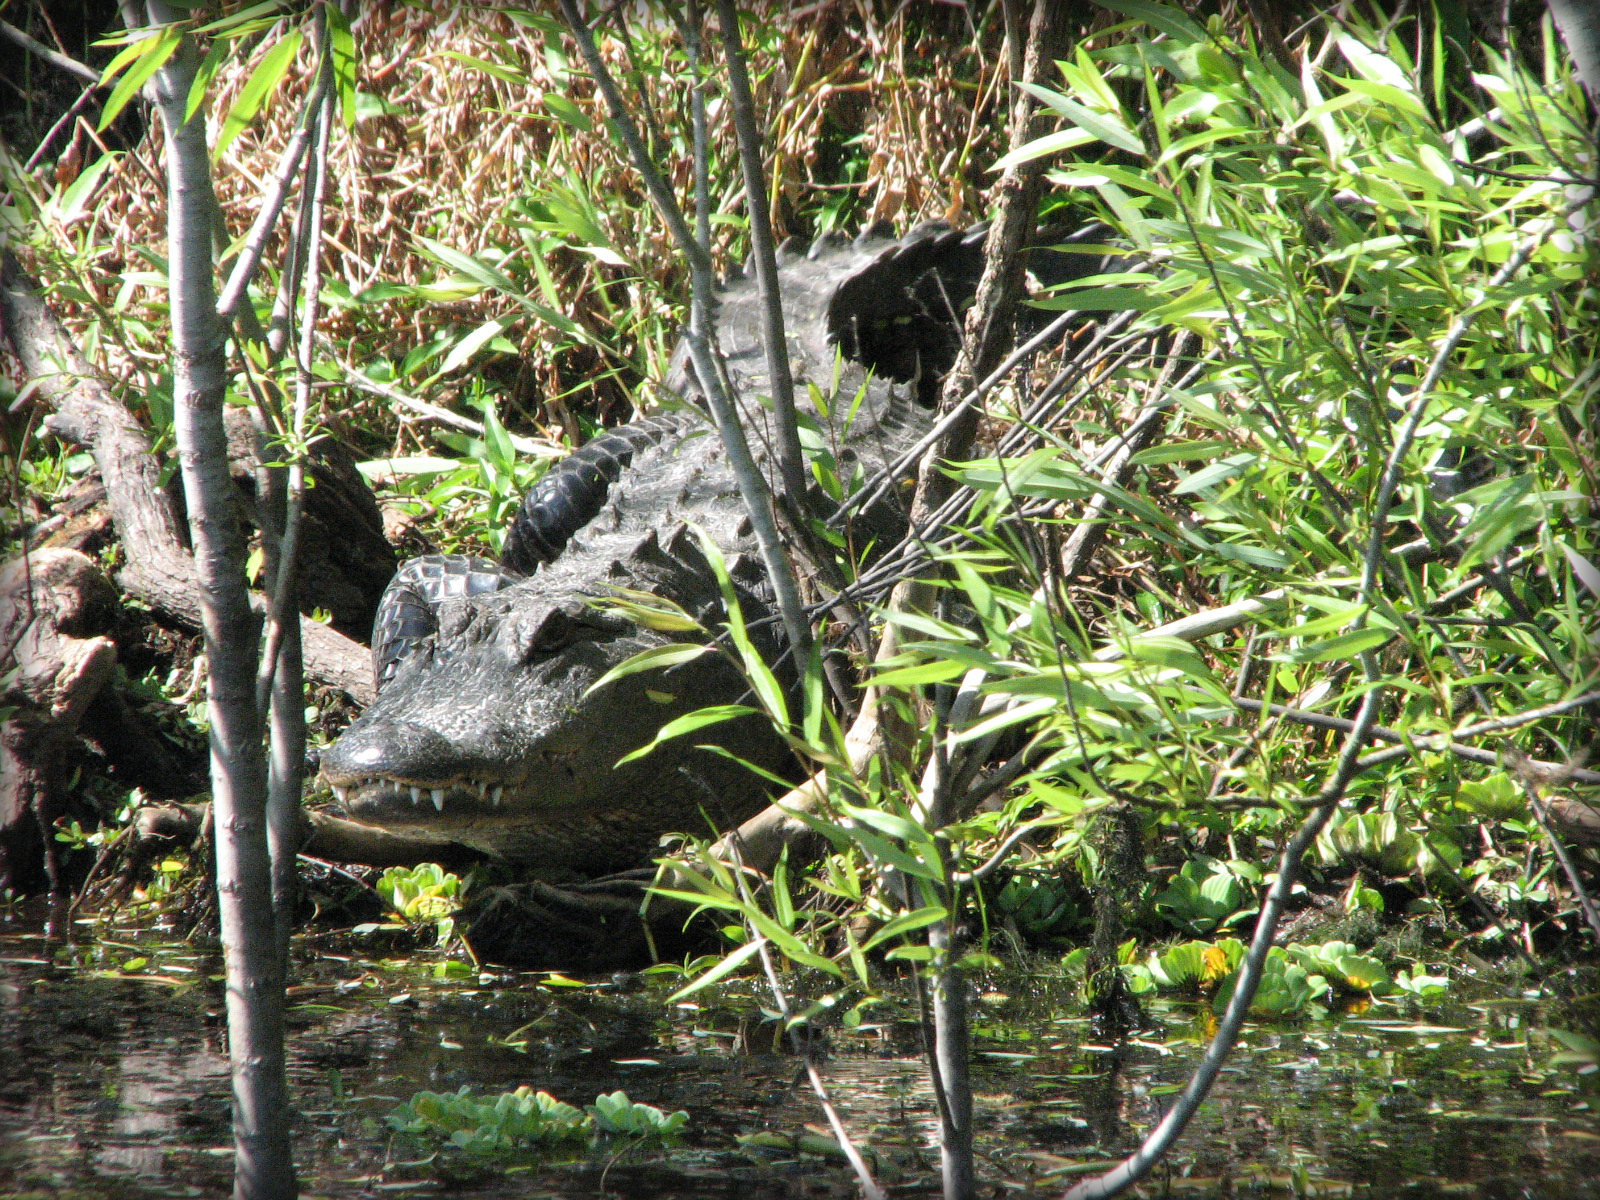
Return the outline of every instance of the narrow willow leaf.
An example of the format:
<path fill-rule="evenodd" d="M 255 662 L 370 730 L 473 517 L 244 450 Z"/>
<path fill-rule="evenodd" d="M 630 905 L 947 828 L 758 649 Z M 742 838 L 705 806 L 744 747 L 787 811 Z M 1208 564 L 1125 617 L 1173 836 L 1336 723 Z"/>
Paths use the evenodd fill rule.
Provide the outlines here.
<path fill-rule="evenodd" d="M 745 715 L 759 715 L 760 710 L 744 705 L 733 704 L 706 707 L 672 720 L 662 727 L 650 743 L 620 758 L 615 765 L 619 767 L 631 761 L 647 756 L 662 743 L 710 725 L 723 722 Z"/>
<path fill-rule="evenodd" d="M 213 159 L 219 159 L 234 139 L 255 119 L 262 105 L 278 86 L 293 61 L 303 39 L 303 32 L 296 27 L 287 33 L 267 51 L 243 87 L 225 119 L 213 151 Z"/>
<path fill-rule="evenodd" d="M 1065 96 L 1034 84 L 1023 82 L 1018 85 L 1098 140 L 1141 157 L 1145 156 L 1146 150 L 1139 138 L 1127 127 L 1120 114 L 1098 114 Z"/>
<path fill-rule="evenodd" d="M 669 1003 L 677 1002 L 724 979 L 757 954 L 766 943 L 766 938 L 757 936 L 728 955 L 703 975 L 667 998 Z"/>
<path fill-rule="evenodd" d="M 893 918 L 871 936 L 863 947 L 863 951 L 870 951 L 882 943 L 891 939 L 946 919 L 949 911 L 941 906 L 928 906 L 908 913 L 903 913 Z"/>
<path fill-rule="evenodd" d="M 528 88 L 532 86 L 530 79 L 523 73 L 505 65 L 494 63 L 472 55 L 451 50 L 441 51 L 443 56 L 456 60 L 469 67 L 482 72 L 509 84 L 522 88 Z"/>
<path fill-rule="evenodd" d="M 608 671 L 592 684 L 586 692 L 586 696 L 621 678 L 649 670 L 658 670 L 688 662 L 714 650 L 712 646 L 674 643 L 669 645 L 653 647 L 637 653 Z"/>
<path fill-rule="evenodd" d="M 134 44 L 117 56 L 102 79 L 110 79 L 113 68 L 127 56 L 134 59 L 113 90 L 107 101 L 97 128 L 101 132 L 112 123 L 146 81 L 167 62 L 181 42 L 181 32 L 171 26 L 163 28 L 157 36 Z"/>

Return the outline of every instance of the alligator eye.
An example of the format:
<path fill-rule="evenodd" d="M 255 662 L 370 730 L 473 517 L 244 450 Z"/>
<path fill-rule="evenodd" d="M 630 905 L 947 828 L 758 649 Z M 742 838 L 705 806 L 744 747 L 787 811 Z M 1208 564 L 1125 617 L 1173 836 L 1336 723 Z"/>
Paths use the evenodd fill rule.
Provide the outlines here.
<path fill-rule="evenodd" d="M 536 653 L 547 653 L 561 648 L 571 643 L 583 628 L 561 609 L 553 609 L 539 624 L 534 634 L 531 650 Z"/>
<path fill-rule="evenodd" d="M 512 619 L 502 631 L 502 642 L 513 661 L 528 662 L 537 657 L 544 657 L 563 648 L 576 639 L 582 628 L 570 615 L 558 608 L 552 608 L 542 613 L 521 615 Z"/>

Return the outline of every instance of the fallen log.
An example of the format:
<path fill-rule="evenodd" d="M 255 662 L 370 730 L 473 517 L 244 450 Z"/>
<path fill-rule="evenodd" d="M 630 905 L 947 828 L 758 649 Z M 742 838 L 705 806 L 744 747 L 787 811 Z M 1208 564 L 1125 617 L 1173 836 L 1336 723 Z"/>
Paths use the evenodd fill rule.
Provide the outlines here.
<path fill-rule="evenodd" d="M 119 606 L 115 591 L 93 560 L 74 550 L 44 550 L 0 566 L 0 647 L 4 647 L 0 707 L 8 713 L 0 728 L 0 890 L 27 891 L 46 881 L 53 894 L 63 890 L 55 822 L 68 814 L 66 786 L 82 718 L 113 673 L 118 658 L 114 641 L 107 635 Z"/>
<path fill-rule="evenodd" d="M 146 433 L 80 353 L 43 298 L 40 288 L 8 251 L 0 262 L 0 330 L 10 343 L 32 388 L 32 402 L 50 411 L 42 423 L 52 434 L 91 450 L 102 481 L 113 527 L 125 554 L 114 580 L 120 589 L 186 629 L 199 629 L 199 599 L 183 521 L 171 497 L 160 485 L 160 466 Z M 306 676 L 311 680 L 343 691 L 364 705 L 373 697 L 369 651 L 359 641 L 303 615 L 301 621 Z M 358 512 L 362 506 L 346 471 L 334 469 L 325 494 L 336 499 L 344 512 Z M 368 494 L 368 513 L 351 526 L 381 524 Z M 355 543 L 369 554 L 379 552 L 370 536 Z M 386 565 L 378 564 L 375 572 L 386 578 L 394 563 L 391 550 Z M 342 575 L 337 561 L 330 560 L 326 573 L 336 578 Z M 333 514 L 323 524 L 338 526 L 342 518 Z"/>

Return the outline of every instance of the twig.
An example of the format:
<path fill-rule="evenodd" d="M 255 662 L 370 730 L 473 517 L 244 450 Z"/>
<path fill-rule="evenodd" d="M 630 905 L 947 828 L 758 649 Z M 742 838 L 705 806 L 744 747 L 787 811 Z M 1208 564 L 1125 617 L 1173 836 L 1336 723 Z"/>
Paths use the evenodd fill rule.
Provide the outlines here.
<path fill-rule="evenodd" d="M 482 423 L 416 397 L 367 376 L 352 364 L 335 355 L 334 360 L 345 374 L 346 380 L 353 387 L 387 399 L 420 415 L 480 437 L 484 436 L 485 428 Z M 322 334 L 317 337 L 326 350 L 336 350 L 334 344 Z"/>
<path fill-rule="evenodd" d="M 63 70 L 98 87 L 101 83 L 101 73 L 82 63 L 45 45 L 22 30 L 4 21 L 0 21 L 0 35 Z"/>
<path fill-rule="evenodd" d="M 1371 728 L 1370 735 L 1378 739 L 1406 744 L 1399 752 L 1387 751 L 1375 759 L 1372 755 L 1362 761 L 1370 767 L 1408 755 L 1418 750 L 1448 751 L 1472 761 L 1496 765 L 1499 760 L 1496 753 L 1461 744 L 1453 739 L 1502 732 L 1600 702 L 1600 692 L 1590 692 L 1567 701 L 1463 727 L 1451 734 L 1408 733 L 1377 724 Z M 1342 732 L 1353 730 L 1354 723 L 1343 718 L 1245 698 L 1234 698 L 1237 704 L 1248 711 L 1262 711 L 1307 725 Z M 1577 782 L 1600 785 L 1600 772 L 1531 759 L 1522 759 L 1526 766 L 1542 773 L 1565 773 Z"/>
<path fill-rule="evenodd" d="M 1540 786 L 1534 781 L 1537 768 L 1543 765 L 1531 762 L 1513 750 L 1509 750 L 1507 756 L 1522 785 L 1529 802 L 1529 807 L 1558 860 L 1595 939 L 1596 945 L 1600 947 L 1600 910 L 1588 892 L 1564 844 L 1551 827 L 1548 811 L 1540 794 Z"/>
<path fill-rule="evenodd" d="M 96 94 L 97 88 L 91 85 L 84 88 L 74 102 L 56 121 L 40 140 L 23 167 L 23 174 L 30 174 L 49 151 L 57 135 L 76 120 L 82 110 Z"/>
<path fill-rule="evenodd" d="M 711 249 L 709 143 L 706 104 L 706 87 L 701 61 L 701 15 L 697 0 L 687 0 L 685 13 L 679 24 L 694 82 L 691 94 L 691 120 L 693 151 L 696 240 L 708 255 Z M 677 19 L 676 9 L 672 9 L 673 15 Z"/>
<path fill-rule="evenodd" d="M 242 300 L 259 265 L 268 239 L 281 213 L 305 152 L 311 142 L 331 79 L 331 71 L 325 68 L 319 71 L 311 92 L 307 97 L 304 116 L 281 154 L 278 165 L 269 180 L 261 207 L 219 297 L 217 308 L 224 320 L 231 319 L 235 308 Z"/>
<path fill-rule="evenodd" d="M 1052 341 L 1074 321 L 1082 318 L 1080 311 L 1072 310 L 1064 313 L 1011 354 L 986 378 L 964 396 L 929 429 L 917 442 L 865 482 L 856 492 L 844 499 L 827 521 L 830 526 L 841 522 L 846 516 L 871 506 L 902 477 L 907 467 L 916 462 L 1020 363 L 1029 355 Z"/>
<path fill-rule="evenodd" d="M 1148 1173 L 1180 1135 L 1201 1104 L 1233 1048 L 1252 1003 L 1272 944 L 1282 909 L 1292 891 L 1299 862 L 1325 826 L 1358 770 L 1355 752 L 1376 716 L 1380 689 L 1374 689 L 1366 694 L 1355 727 L 1346 741 L 1332 779 L 1311 803 L 1316 805 L 1280 855 L 1278 873 L 1264 900 L 1252 940 L 1236 980 L 1235 988 L 1214 1037 L 1182 1093 L 1136 1151 L 1110 1172 L 1085 1181 L 1066 1193 L 1065 1200 L 1097 1200 L 1118 1195 Z"/>

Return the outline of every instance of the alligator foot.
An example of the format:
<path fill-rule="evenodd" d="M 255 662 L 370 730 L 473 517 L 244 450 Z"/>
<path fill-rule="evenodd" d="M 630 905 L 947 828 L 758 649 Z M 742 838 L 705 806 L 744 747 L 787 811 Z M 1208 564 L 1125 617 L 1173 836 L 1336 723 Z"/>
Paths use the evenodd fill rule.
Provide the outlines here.
<path fill-rule="evenodd" d="M 561 888 L 540 881 L 495 888 L 469 910 L 466 940 L 479 961 L 524 969 L 593 972 L 632 968 L 681 951 L 686 944 L 683 907 L 657 900 L 652 903 L 648 921 L 641 911 L 646 889 L 655 878 L 655 870 L 646 868 Z"/>

